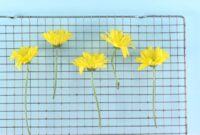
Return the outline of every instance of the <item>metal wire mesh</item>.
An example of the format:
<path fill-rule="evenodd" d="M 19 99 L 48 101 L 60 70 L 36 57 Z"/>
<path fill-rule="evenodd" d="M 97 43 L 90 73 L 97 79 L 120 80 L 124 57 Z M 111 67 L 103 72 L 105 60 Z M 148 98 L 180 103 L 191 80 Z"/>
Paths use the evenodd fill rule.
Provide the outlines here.
<path fill-rule="evenodd" d="M 186 86 L 185 33 L 185 22 L 183 17 L 179 16 L 143 16 L 139 17 L 133 16 L 30 16 L 6 17 L 2 16 L 0 19 L 0 63 L 1 67 L 0 72 L 0 134 L 9 135 L 26 135 L 27 133 L 24 118 L 24 95 L 25 67 L 21 71 L 17 71 L 12 60 L 8 60 L 12 50 L 18 48 L 23 45 L 39 45 L 39 56 L 32 61 L 29 76 L 28 111 L 29 119 L 32 135 L 43 135 L 96 134 L 112 134 L 161 135 L 187 135 Z M 100 38 L 100 34 L 112 29 L 119 29 L 131 34 L 134 40 L 134 44 L 138 50 L 130 50 L 131 56 L 124 60 L 120 51 L 117 52 L 116 59 L 116 70 L 120 80 L 121 84 L 120 90 L 116 90 L 112 71 L 111 64 L 106 69 L 98 70 L 95 74 L 95 83 L 100 104 L 102 116 L 102 127 L 98 128 L 98 118 L 96 110 L 95 101 L 92 93 L 90 81 L 90 75 L 87 71 L 81 77 L 77 70 L 71 63 L 74 58 L 81 55 L 83 51 L 96 52 L 104 52 L 110 59 L 113 48 Z M 156 96 L 157 128 L 154 127 L 152 112 L 152 70 L 149 68 L 143 71 L 137 71 L 138 64 L 135 63 L 135 58 L 141 50 L 149 45 L 154 46 L 160 46 L 170 53 L 170 59 L 164 64 L 157 68 L 156 88 L 157 92 Z M 51 29 L 58 29 L 60 28 L 65 29 L 73 33 L 73 39 L 67 43 L 59 50 L 58 79 L 57 94 L 55 100 L 52 100 L 53 62 L 53 48 L 44 41 L 41 34 Z"/>

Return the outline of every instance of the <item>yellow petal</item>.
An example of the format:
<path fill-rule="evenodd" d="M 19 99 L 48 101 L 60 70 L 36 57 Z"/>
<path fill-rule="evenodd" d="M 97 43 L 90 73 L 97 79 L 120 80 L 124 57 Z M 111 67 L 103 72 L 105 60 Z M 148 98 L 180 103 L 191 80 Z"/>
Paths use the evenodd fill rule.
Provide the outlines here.
<path fill-rule="evenodd" d="M 80 75 L 82 75 L 84 70 L 84 68 L 83 67 L 79 67 L 79 71 Z"/>
<path fill-rule="evenodd" d="M 19 70 L 21 70 L 21 63 L 20 62 L 16 62 L 16 68 Z"/>
<path fill-rule="evenodd" d="M 13 50 L 11 55 L 10 58 L 12 60 L 14 60 L 16 55 L 15 53 L 17 53 Z"/>
<path fill-rule="evenodd" d="M 141 65 L 138 67 L 139 72 L 140 71 L 146 68 L 147 67 L 149 66 L 144 64 L 139 64 Z"/>
<path fill-rule="evenodd" d="M 124 58 L 127 58 L 125 57 L 129 56 L 129 52 L 127 47 L 122 47 L 124 48 L 121 48 L 122 53 Z"/>
<path fill-rule="evenodd" d="M 136 62 L 141 63 L 141 58 L 140 57 L 136 57 L 135 61 L 136 59 Z"/>

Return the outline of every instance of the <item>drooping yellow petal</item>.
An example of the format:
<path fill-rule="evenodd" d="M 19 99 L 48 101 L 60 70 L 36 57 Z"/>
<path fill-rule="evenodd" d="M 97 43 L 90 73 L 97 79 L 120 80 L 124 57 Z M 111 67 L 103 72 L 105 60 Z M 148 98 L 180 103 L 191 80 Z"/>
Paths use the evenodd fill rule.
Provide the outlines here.
<path fill-rule="evenodd" d="M 15 65 L 18 70 L 21 70 L 21 63 L 20 62 L 16 62 L 16 64 Z"/>
<path fill-rule="evenodd" d="M 138 67 L 138 70 L 142 70 L 146 68 L 147 67 L 149 66 L 144 64 L 139 64 L 141 65 Z"/>
<path fill-rule="evenodd" d="M 34 57 L 38 55 L 38 47 L 36 46 L 34 47 L 21 47 L 21 48 L 17 50 L 13 50 L 11 56 L 10 55 L 11 60 L 15 60 L 16 62 L 16 66 L 19 71 L 21 69 L 21 65 L 23 64 L 27 64 L 31 62 Z"/>
<path fill-rule="evenodd" d="M 122 47 L 124 48 L 121 48 L 122 53 L 124 58 L 127 58 L 125 57 L 129 56 L 129 51 L 127 47 Z"/>
<path fill-rule="evenodd" d="M 92 70 L 96 70 L 98 68 L 102 68 L 106 67 L 106 63 L 108 62 L 107 58 L 105 57 L 103 53 L 95 53 L 83 52 L 83 55 L 82 56 L 75 59 L 74 59 L 72 63 L 79 68 L 79 73 L 82 74 L 84 70 L 85 69 Z"/>
<path fill-rule="evenodd" d="M 138 69 L 138 70 L 142 70 L 147 67 L 149 66 L 154 67 L 158 65 L 160 65 L 164 63 L 169 57 L 169 54 L 164 50 L 159 47 L 155 48 L 149 47 L 145 49 L 140 52 L 140 56 L 136 58 L 136 62 L 139 63 L 140 63 L 140 65 Z"/>
<path fill-rule="evenodd" d="M 84 70 L 84 68 L 83 67 L 79 67 L 79 71 L 80 75 L 82 75 Z"/>
<path fill-rule="evenodd" d="M 62 30 L 51 30 L 42 34 L 43 38 L 50 44 L 53 46 L 56 46 L 57 47 L 62 45 L 72 37 L 72 33 L 69 32 L 61 29 Z"/>

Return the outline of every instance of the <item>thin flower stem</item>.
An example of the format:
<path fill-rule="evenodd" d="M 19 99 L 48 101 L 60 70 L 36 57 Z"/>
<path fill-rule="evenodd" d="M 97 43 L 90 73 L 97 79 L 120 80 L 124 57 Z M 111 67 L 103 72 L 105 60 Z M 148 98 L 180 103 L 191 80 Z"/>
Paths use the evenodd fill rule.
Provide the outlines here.
<path fill-rule="evenodd" d="M 154 124 L 157 129 L 157 122 L 156 109 L 155 101 L 156 99 L 156 69 L 157 68 L 153 67 L 153 89 L 152 93 L 153 91 L 152 98 L 152 107 L 154 120 Z"/>
<path fill-rule="evenodd" d="M 91 71 L 91 80 L 93 92 L 94 98 L 95 96 L 96 105 L 98 113 L 98 122 L 99 120 L 98 126 L 101 127 L 101 114 L 98 100 L 96 93 L 94 82 L 93 75 L 93 71 Z"/>
<path fill-rule="evenodd" d="M 56 63 L 54 65 L 54 70 L 55 68 L 54 74 L 54 78 L 53 91 L 53 99 L 55 99 L 56 92 L 57 86 L 57 75 L 58 61 L 58 48 L 54 48 L 56 49 L 56 62 L 55 60 Z"/>
<path fill-rule="evenodd" d="M 120 83 L 119 82 L 115 68 L 115 59 L 114 58 L 116 54 L 116 50 L 118 49 L 114 49 L 111 60 L 112 65 L 112 69 L 113 71 L 116 84 L 116 88 L 119 89 Z"/>
<path fill-rule="evenodd" d="M 26 126 L 28 134 L 29 135 L 31 135 L 30 126 L 29 128 L 28 120 L 27 107 L 27 98 L 28 84 L 28 76 L 29 68 L 27 64 L 26 76 L 25 89 L 24 103 L 25 115 Z"/>

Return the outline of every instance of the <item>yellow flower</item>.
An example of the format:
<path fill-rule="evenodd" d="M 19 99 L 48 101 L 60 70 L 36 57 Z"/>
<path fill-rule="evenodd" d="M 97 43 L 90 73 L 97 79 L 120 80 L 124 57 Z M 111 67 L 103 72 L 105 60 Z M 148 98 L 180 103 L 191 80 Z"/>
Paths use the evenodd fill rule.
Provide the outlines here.
<path fill-rule="evenodd" d="M 83 52 L 83 56 L 79 57 L 74 60 L 73 61 L 72 63 L 79 68 L 79 71 L 81 75 L 85 69 L 86 69 L 91 72 L 91 82 L 92 86 L 93 94 L 95 98 L 97 111 L 98 113 L 98 126 L 101 127 L 101 115 L 100 108 L 96 92 L 94 82 L 93 72 L 98 68 L 102 68 L 106 67 L 106 65 L 108 61 L 108 60 L 104 55 L 104 53 L 95 53 Z"/>
<path fill-rule="evenodd" d="M 72 34 L 71 33 L 64 30 L 54 30 L 56 31 L 51 30 L 45 33 L 43 33 L 43 36 L 46 41 L 50 44 L 55 47 L 60 47 L 62 45 L 72 37 Z"/>
<path fill-rule="evenodd" d="M 128 48 L 131 44 L 132 41 L 131 36 L 130 34 L 124 34 L 123 31 L 117 30 L 110 30 L 112 31 L 105 33 L 107 34 L 101 34 L 102 39 L 104 39 L 105 40 L 116 48 L 122 49 L 121 50 L 124 58 L 126 58 L 128 55 L 129 57 L 129 52 Z"/>
<path fill-rule="evenodd" d="M 150 66 L 150 67 L 154 67 L 158 65 L 160 65 L 166 61 L 169 57 L 169 54 L 164 50 L 159 47 L 155 48 L 149 47 L 145 49 L 140 52 L 140 57 L 138 57 L 136 58 L 136 62 L 140 63 L 140 67 L 139 65 L 138 70 L 142 70 L 147 67 Z"/>
<path fill-rule="evenodd" d="M 42 34 L 42 35 L 47 42 L 54 47 L 56 47 L 56 55 L 54 67 L 55 71 L 54 72 L 54 83 L 53 88 L 54 90 L 53 95 L 53 99 L 55 98 L 57 83 L 57 71 L 58 55 L 58 47 L 60 47 L 67 41 L 72 37 L 72 33 L 66 31 L 62 29 L 58 30 L 51 30 L 47 32 Z"/>
<path fill-rule="evenodd" d="M 16 61 L 16 66 L 19 70 L 21 69 L 21 65 L 24 64 L 30 63 L 33 58 L 34 57 L 38 55 L 38 47 L 36 46 L 34 47 L 22 47 L 18 50 L 14 50 L 12 51 L 12 55 L 10 57 L 11 59 Z"/>
<path fill-rule="evenodd" d="M 98 68 L 102 68 L 106 67 L 106 62 L 107 64 L 108 60 L 104 55 L 104 53 L 93 53 L 85 52 L 84 51 L 83 56 L 76 58 L 72 63 L 79 68 L 79 71 L 81 75 L 85 69 L 90 70 L 96 70 Z"/>
<path fill-rule="evenodd" d="M 20 71 L 22 63 L 23 64 L 26 64 L 30 63 L 33 58 L 34 57 L 38 55 L 38 46 L 34 46 L 36 47 L 21 47 L 21 48 L 17 50 L 13 50 L 11 55 L 10 57 L 11 59 L 16 61 L 16 66 Z M 24 106 L 25 115 L 26 125 L 27 131 L 29 135 L 31 135 L 31 132 L 28 122 L 27 105 L 27 98 L 28 82 L 28 77 L 29 67 L 27 64 L 26 76 L 25 88 L 25 92 L 24 101 L 25 101 Z"/>
<path fill-rule="evenodd" d="M 156 66 L 159 65 L 163 64 L 169 57 L 169 54 L 164 50 L 158 47 L 156 48 L 149 47 L 145 49 L 140 52 L 140 57 L 138 57 L 136 58 L 136 62 L 140 63 L 140 67 L 139 65 L 138 70 L 142 70 L 147 67 L 152 67 L 152 73 L 153 71 L 152 78 L 153 82 L 152 83 L 153 90 L 152 91 L 152 110 L 153 114 L 154 122 L 155 127 L 157 127 L 157 123 L 156 106 L 155 102 L 156 100 Z"/>

